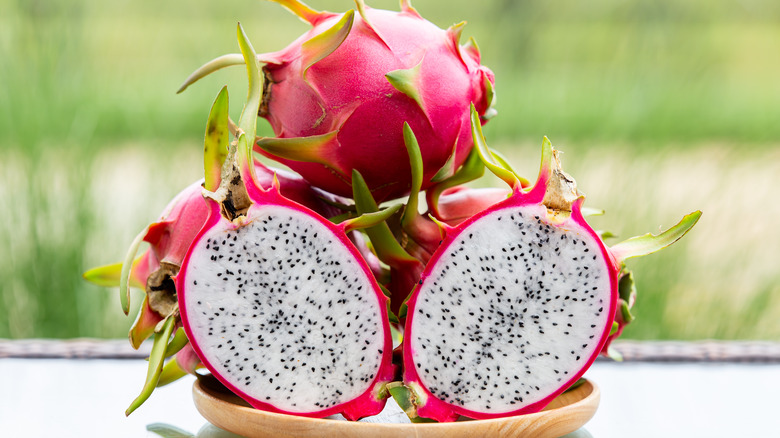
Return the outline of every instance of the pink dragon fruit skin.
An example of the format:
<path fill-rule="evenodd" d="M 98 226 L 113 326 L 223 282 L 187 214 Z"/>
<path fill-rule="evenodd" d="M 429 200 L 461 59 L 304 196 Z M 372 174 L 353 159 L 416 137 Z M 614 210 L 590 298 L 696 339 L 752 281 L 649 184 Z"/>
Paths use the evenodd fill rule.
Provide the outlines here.
<path fill-rule="evenodd" d="M 259 114 L 269 121 L 278 138 L 259 141 L 256 150 L 291 167 L 314 185 L 344 197 L 351 194 L 351 170 L 355 169 L 362 173 L 377 202 L 408 194 L 410 171 L 402 133 L 404 121 L 409 123 L 420 141 L 424 166 L 424 190 L 440 169 L 455 169 L 464 161 L 472 146 L 469 123 L 469 105 L 474 104 L 480 115 L 487 115 L 492 102 L 494 75 L 488 68 L 480 65 L 480 56 L 475 44 L 461 46 L 458 41 L 461 27 L 456 25 L 446 31 L 425 20 L 406 2 L 402 2 L 401 13 L 364 7 L 361 0 L 358 8 L 361 14 L 316 12 L 300 14 L 313 28 L 281 51 L 257 56 L 263 62 L 266 79 L 264 101 Z M 278 139 L 305 141 L 305 149 L 290 153 Z M 328 44 L 311 44 L 319 39 L 331 39 Z"/>
<path fill-rule="evenodd" d="M 610 335 L 607 339 L 601 351 L 602 355 L 609 357 L 617 361 L 622 361 L 623 357 L 620 353 L 611 347 L 612 342 L 616 339 L 621 336 L 626 326 L 634 320 L 631 310 L 636 300 L 636 290 L 634 282 L 633 273 L 623 266 L 618 277 L 618 284 L 619 298 L 617 307 L 615 313 L 613 329 Z"/>

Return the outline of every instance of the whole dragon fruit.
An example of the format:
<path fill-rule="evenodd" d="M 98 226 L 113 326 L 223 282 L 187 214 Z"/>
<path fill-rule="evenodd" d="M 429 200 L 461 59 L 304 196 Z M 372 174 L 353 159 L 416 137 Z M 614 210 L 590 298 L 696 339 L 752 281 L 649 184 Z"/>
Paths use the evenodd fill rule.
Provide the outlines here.
<path fill-rule="evenodd" d="M 316 11 L 296 0 L 276 0 L 311 25 L 311 29 L 281 51 L 259 55 L 258 59 L 264 63 L 265 82 L 263 100 L 259 114 L 269 121 L 277 137 L 259 139 L 257 151 L 290 167 L 316 186 L 342 196 L 350 196 L 352 169 L 362 173 L 377 202 L 398 197 L 410 192 L 409 169 L 402 130 L 405 121 L 411 125 L 423 146 L 424 190 L 434 180 L 447 177 L 464 161 L 472 147 L 469 124 L 469 106 L 473 103 L 484 121 L 492 115 L 494 73 L 480 64 L 480 54 L 473 40 L 464 46 L 459 43 L 463 23 L 443 30 L 421 17 L 408 1 L 401 1 L 401 12 L 368 8 L 361 0 L 356 0 L 358 14 L 351 10 L 341 14 Z M 240 55 L 225 55 L 201 67 L 182 85 L 182 90 L 202 76 L 222 67 L 244 62 Z"/>
<path fill-rule="evenodd" d="M 584 198 L 577 190 L 574 180 L 562 171 L 556 152 L 545 138 L 540 175 L 534 187 L 524 192 L 516 175 L 495 162 L 482 137 L 476 112 L 471 112 L 475 142 L 487 167 L 511 185 L 513 192 L 509 198 L 473 216 L 456 227 L 443 226 L 446 235 L 421 274 L 418 286 L 409 298 L 403 345 L 404 383 L 413 394 L 418 416 L 439 421 L 453 421 L 461 415 L 482 419 L 540 411 L 554 398 L 579 379 L 601 351 L 616 324 L 615 313 L 618 307 L 618 278 L 624 259 L 657 251 L 682 237 L 698 220 L 700 212 L 689 215 L 678 225 L 658 236 L 648 235 L 631 239 L 609 248 L 585 221 L 581 211 Z"/>
<path fill-rule="evenodd" d="M 239 42 L 247 65 L 250 93 L 239 123 L 238 136 L 225 160 L 219 187 L 207 184 L 208 220 L 189 248 L 175 279 L 183 325 L 193 349 L 211 374 L 254 407 L 271 411 L 318 417 L 340 413 L 351 420 L 378 413 L 383 409 L 386 398 L 385 385 L 393 380 L 392 345 L 387 309 L 388 300 L 347 233 L 350 229 L 376 225 L 396 210 L 348 219 L 336 225 L 309 209 L 282 196 L 276 180 L 268 189 L 258 185 L 252 164 L 250 139 L 254 139 L 257 108 L 260 102 L 260 72 L 253 50 L 239 25 Z"/>

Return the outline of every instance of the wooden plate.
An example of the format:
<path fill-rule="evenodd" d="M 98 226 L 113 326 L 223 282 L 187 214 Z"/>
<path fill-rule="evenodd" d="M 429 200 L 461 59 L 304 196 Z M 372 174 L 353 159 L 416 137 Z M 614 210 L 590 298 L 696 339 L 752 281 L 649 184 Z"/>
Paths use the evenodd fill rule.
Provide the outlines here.
<path fill-rule="evenodd" d="M 448 423 L 412 424 L 392 400 L 388 401 L 387 406 L 380 415 L 355 422 L 347 422 L 340 416 L 317 419 L 267 412 L 252 408 L 237 396 L 222 391 L 204 382 L 196 381 L 193 387 L 193 397 L 197 409 L 208 421 L 222 429 L 250 438 L 274 437 L 356 437 L 397 438 L 401 437 L 430 438 L 448 438 L 485 436 L 498 437 L 517 437 L 556 438 L 579 429 L 592 418 L 599 404 L 600 394 L 598 387 L 588 379 L 583 385 L 559 396 L 542 412 L 505 418 L 485 420 L 471 420 Z"/>

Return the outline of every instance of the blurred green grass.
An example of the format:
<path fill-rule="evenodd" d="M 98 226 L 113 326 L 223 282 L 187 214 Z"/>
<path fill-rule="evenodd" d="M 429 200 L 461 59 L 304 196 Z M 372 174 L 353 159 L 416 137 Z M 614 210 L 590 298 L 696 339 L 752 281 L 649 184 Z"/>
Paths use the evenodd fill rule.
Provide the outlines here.
<path fill-rule="evenodd" d="M 768 202 L 760 188 L 777 183 L 780 107 L 780 3 L 773 0 L 628 2 L 616 0 L 515 1 L 417 0 L 414 4 L 421 14 L 442 27 L 467 19 L 464 37 L 475 36 L 482 50 L 483 62 L 496 72 L 499 116 L 485 126 L 489 142 L 510 153 L 529 176 L 535 175 L 540 136 L 547 135 L 566 152 L 567 162 L 592 203 L 609 211 L 597 224 L 626 236 L 670 224 L 689 209 L 706 208 L 701 225 L 679 247 L 634 263 L 640 283 L 639 320 L 626 331 L 626 336 L 648 339 L 745 338 L 767 339 L 780 337 L 779 273 L 767 265 L 766 243 L 778 244 L 778 231 L 763 229 L 756 239 L 733 238 L 756 226 L 737 214 Z M 7 218 L 0 227 L 0 337 L 124 336 L 131 319 L 121 316 L 115 294 L 86 284 L 79 276 L 87 267 L 120 260 L 133 235 L 158 214 L 169 198 L 200 175 L 199 161 L 205 117 L 214 94 L 225 82 L 235 91 L 245 87 L 240 69 L 221 71 L 177 96 L 178 84 L 196 67 L 217 55 L 236 51 L 235 24 L 240 19 L 258 51 L 278 50 L 305 30 L 307 26 L 273 3 L 256 0 L 193 1 L 0 0 L 0 181 L 0 207 Z M 349 0 L 309 1 L 315 8 L 340 10 L 354 6 Z M 666 168 L 665 181 L 680 179 L 691 186 L 659 185 L 657 170 Z M 728 199 L 719 192 L 746 185 L 753 198 L 734 193 Z M 735 197 L 742 201 L 741 211 L 721 216 Z M 370 1 L 371 6 L 397 10 L 397 1 Z M 722 242 L 711 251 L 696 251 L 712 240 Z M 688 168 L 702 168 L 698 179 L 687 176 Z M 673 165 L 680 154 L 685 154 L 684 166 Z"/>

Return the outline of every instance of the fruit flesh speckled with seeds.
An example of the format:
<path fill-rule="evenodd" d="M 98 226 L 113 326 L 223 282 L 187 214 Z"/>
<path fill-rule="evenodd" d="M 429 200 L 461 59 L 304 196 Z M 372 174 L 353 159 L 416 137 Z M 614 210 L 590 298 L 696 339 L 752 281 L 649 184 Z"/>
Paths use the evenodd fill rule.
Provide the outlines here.
<path fill-rule="evenodd" d="M 376 300 L 364 293 L 373 287 L 350 253 L 341 249 L 342 243 L 309 217 L 294 210 L 277 206 L 256 206 L 248 212 L 252 222 L 235 229 L 229 225 L 211 228 L 191 251 L 198 256 L 191 258 L 187 290 L 186 312 L 190 331 L 204 358 L 237 392 L 286 412 L 302 413 L 330 408 L 350 400 L 369 390 L 380 367 L 385 346 L 381 312 Z"/>
<path fill-rule="evenodd" d="M 406 328 L 417 377 L 434 397 L 461 408 L 461 414 L 477 418 L 517 411 L 519 407 L 544 405 L 556 390 L 577 379 L 573 364 L 584 366 L 598 351 L 598 342 L 611 322 L 610 305 L 610 271 L 601 251 L 587 231 L 573 223 L 557 226 L 546 223 L 544 206 L 497 210 L 471 223 L 449 247 L 451 251 L 430 262 L 427 277 L 409 305 L 412 323 Z M 560 263 L 566 260 L 575 260 L 576 264 Z"/>

